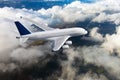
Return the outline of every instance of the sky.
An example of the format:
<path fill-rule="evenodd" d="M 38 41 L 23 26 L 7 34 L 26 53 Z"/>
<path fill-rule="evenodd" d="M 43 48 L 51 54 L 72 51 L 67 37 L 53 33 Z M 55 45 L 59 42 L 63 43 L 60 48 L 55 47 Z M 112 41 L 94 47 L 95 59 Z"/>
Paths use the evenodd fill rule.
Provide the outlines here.
<path fill-rule="evenodd" d="M 97 1 L 95 0 L 17 0 L 20 1 L 81 1 L 86 2 Z M 11 0 L 0 0 L 1 1 L 13 1 Z"/>

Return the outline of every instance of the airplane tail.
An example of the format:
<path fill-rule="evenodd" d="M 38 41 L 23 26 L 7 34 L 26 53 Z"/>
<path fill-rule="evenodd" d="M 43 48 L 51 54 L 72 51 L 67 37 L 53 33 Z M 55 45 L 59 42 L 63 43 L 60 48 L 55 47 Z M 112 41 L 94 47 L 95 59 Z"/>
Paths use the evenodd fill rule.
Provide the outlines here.
<path fill-rule="evenodd" d="M 15 24 L 21 36 L 25 35 L 30 34 L 30 31 L 23 26 L 19 21 L 15 21 Z"/>
<path fill-rule="evenodd" d="M 23 36 L 31 33 L 30 32 L 30 31 L 23 26 L 19 21 L 15 21 L 15 24 L 19 32 L 20 36 L 20 37 L 15 37 L 20 40 L 20 45 L 24 46 L 22 45 L 25 44 L 25 43 L 28 39 L 28 37 L 21 37 Z"/>

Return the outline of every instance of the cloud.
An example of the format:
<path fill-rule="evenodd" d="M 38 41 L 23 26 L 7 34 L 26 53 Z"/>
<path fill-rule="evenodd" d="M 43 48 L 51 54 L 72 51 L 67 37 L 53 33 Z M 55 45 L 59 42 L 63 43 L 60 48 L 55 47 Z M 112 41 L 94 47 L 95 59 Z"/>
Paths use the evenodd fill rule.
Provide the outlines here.
<path fill-rule="evenodd" d="M 90 34 L 89 33 L 90 37 L 91 37 L 97 41 L 98 41 L 102 42 L 104 39 L 102 34 L 98 33 L 99 28 L 97 27 L 93 27 L 95 28 L 91 29 Z"/>
<path fill-rule="evenodd" d="M 0 8 L 1 13 L 0 14 L 1 15 L 0 18 L 0 35 L 1 39 L 0 40 L 0 71 L 4 72 L 9 71 L 11 71 L 17 69 L 21 67 L 23 67 L 34 64 L 35 63 L 37 63 L 40 57 L 45 55 L 47 51 L 49 53 L 50 53 L 49 50 L 51 50 L 47 47 L 44 47 L 48 45 L 47 44 L 43 46 L 37 46 L 36 48 L 36 46 L 25 48 L 19 46 L 19 40 L 15 38 L 17 37 L 15 36 L 19 36 L 19 34 L 15 26 L 14 21 L 19 20 L 21 19 L 17 16 L 20 15 L 28 15 L 28 17 L 34 17 L 34 15 L 29 12 L 29 9 L 28 11 L 25 9 L 21 10 L 23 9 L 18 9 L 10 8 L 4 7 L 6 8 Z M 26 25 L 28 25 L 27 21 L 25 24 Z M 47 50 L 42 50 L 43 48 Z M 26 20 L 21 21 L 23 22 Z M 18 63 L 20 64 L 17 64 Z"/>
<path fill-rule="evenodd" d="M 99 33 L 97 32 L 98 28 L 96 28 L 96 27 L 92 29 L 90 34 L 92 35 L 91 37 L 102 40 L 104 40 L 101 44 L 88 46 L 81 46 L 76 48 L 74 47 L 70 49 L 65 50 L 65 52 L 64 52 L 68 57 L 68 62 L 62 62 L 64 65 L 65 69 L 63 68 L 64 70 L 63 72 L 65 77 L 66 74 L 65 73 L 68 73 L 67 75 L 68 77 L 67 79 L 69 80 L 69 76 L 73 79 L 79 77 L 77 76 L 75 76 L 77 72 L 81 68 L 76 68 L 72 66 L 74 62 L 75 59 L 77 58 L 81 60 L 85 60 L 86 64 L 95 64 L 97 66 L 102 67 L 107 71 L 107 75 L 109 75 L 113 77 L 113 79 L 118 79 L 118 80 L 120 79 L 119 74 L 120 76 L 120 60 L 119 56 L 120 52 L 119 48 L 120 46 L 119 42 L 120 36 L 119 38 L 120 32 L 120 27 L 117 27 L 116 29 L 116 33 L 111 35 L 106 34 L 106 36 L 104 37 Z M 80 79 L 83 77 L 78 78 Z M 117 54 L 117 55 L 114 54 L 118 53 Z M 103 77 L 102 80 L 104 80 Z M 64 74 L 64 72 L 65 70 L 65 72 Z M 78 75 L 80 76 L 82 75 Z M 99 79 L 101 79 L 100 77 Z M 106 78 L 104 79 L 106 80 Z M 85 77 L 85 74 L 84 75 Z M 111 80 L 111 77 L 110 78 Z"/>
<path fill-rule="evenodd" d="M 101 45 L 104 47 L 109 51 L 113 53 L 115 50 L 117 52 L 120 57 L 119 53 L 120 55 L 120 49 L 119 51 L 120 43 L 119 45 L 120 35 L 120 27 L 117 27 L 116 29 L 116 33 L 111 35 L 107 34 L 105 38 L 105 42 Z"/>
<path fill-rule="evenodd" d="M 105 22 L 112 22 L 118 25 L 120 24 L 119 15 L 120 9 L 119 11 L 120 5 L 119 7 L 120 2 L 114 1 L 114 3 L 112 2 L 113 0 L 110 1 L 106 0 L 102 1 L 104 0 L 100 1 L 99 1 L 95 3 L 90 4 L 84 3 L 79 2 L 81 1 L 76 1 L 70 4 L 66 5 L 62 6 L 64 7 L 58 6 L 54 6 L 51 8 L 44 10 L 46 9 L 41 9 L 36 12 L 37 16 L 38 15 L 44 20 L 48 23 L 51 24 L 60 24 L 66 22 L 64 23 L 69 23 L 80 22 L 90 19 L 91 19 L 91 22 L 96 22 L 100 23 Z"/>
<path fill-rule="evenodd" d="M 51 49 L 47 47 L 49 46 L 48 45 L 36 46 L 25 48 L 19 46 L 19 41 L 14 37 L 19 36 L 19 35 L 17 30 L 14 24 L 14 21 L 17 20 L 21 21 L 25 26 L 28 26 L 32 23 L 28 22 L 32 19 L 38 23 L 42 23 L 40 22 L 46 23 L 49 25 L 56 25 L 70 23 L 83 22 L 87 20 L 91 20 L 91 22 L 99 22 L 97 23 L 111 22 L 117 25 L 118 27 L 120 24 L 120 18 L 119 20 L 120 10 L 119 1 L 117 2 L 118 4 L 112 2 L 107 0 L 103 0 L 105 1 L 101 1 L 94 3 L 89 4 L 87 3 L 82 3 L 78 1 L 76 1 L 70 4 L 62 6 L 64 7 L 58 6 L 53 6 L 52 8 L 46 9 L 41 9 L 37 11 L 25 9 L 17 9 L 5 7 L 4 8 L 0 8 L 0 39 L 0 71 L 4 72 L 8 71 L 12 71 L 22 66 L 24 67 L 25 66 L 34 64 L 38 62 L 40 58 L 41 57 L 45 56 L 47 53 L 51 53 Z M 89 36 L 94 39 L 103 41 L 103 43 L 98 45 L 90 46 L 82 46 L 74 47 L 64 51 L 63 52 L 67 57 L 69 59 L 65 60 L 67 61 L 61 60 L 60 65 L 62 66 L 62 70 L 61 75 L 59 78 L 68 80 L 73 79 L 77 79 L 86 80 L 90 79 L 92 80 L 100 78 L 102 80 L 107 80 L 108 77 L 101 73 L 102 76 L 98 77 L 96 73 L 90 73 L 89 71 L 86 73 L 80 74 L 79 75 L 77 71 L 81 68 L 77 68 L 73 67 L 73 63 L 75 63 L 75 61 L 76 57 L 81 60 L 85 60 L 85 64 L 86 64 L 90 63 L 99 67 L 103 67 L 108 73 L 108 75 L 112 75 L 114 77 L 118 79 L 120 79 L 119 74 L 120 76 L 120 65 L 119 52 L 120 54 L 119 48 L 120 46 L 119 41 L 119 36 L 120 32 L 119 28 L 120 27 L 116 28 L 116 33 L 111 34 L 113 35 L 107 34 L 104 36 L 98 32 L 99 28 L 95 28 L 91 29 Z M 22 16 L 28 19 L 30 20 L 28 21 L 25 20 L 18 17 Z M 116 52 L 119 55 L 115 55 Z M 76 65 L 79 65 L 78 61 Z M 83 65 L 84 64 L 80 64 L 81 65 Z M 92 26 L 95 27 L 97 26 Z"/>

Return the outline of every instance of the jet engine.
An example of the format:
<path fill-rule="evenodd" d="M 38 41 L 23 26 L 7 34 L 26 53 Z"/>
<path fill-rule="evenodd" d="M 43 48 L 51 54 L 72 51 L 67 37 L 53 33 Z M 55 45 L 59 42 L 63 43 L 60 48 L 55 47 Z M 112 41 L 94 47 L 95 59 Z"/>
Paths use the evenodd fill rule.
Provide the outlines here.
<path fill-rule="evenodd" d="M 66 41 L 66 43 L 65 41 L 66 45 L 72 45 L 72 41 Z"/>
<path fill-rule="evenodd" d="M 62 48 L 64 49 L 68 49 L 69 47 L 69 45 L 63 45 Z"/>

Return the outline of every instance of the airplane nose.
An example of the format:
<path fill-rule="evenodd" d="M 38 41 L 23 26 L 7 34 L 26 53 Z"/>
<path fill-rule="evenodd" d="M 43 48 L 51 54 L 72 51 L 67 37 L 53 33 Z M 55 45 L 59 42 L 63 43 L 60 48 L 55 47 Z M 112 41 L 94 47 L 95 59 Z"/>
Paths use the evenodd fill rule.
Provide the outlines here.
<path fill-rule="evenodd" d="M 85 30 L 84 33 L 85 34 L 87 34 L 89 32 Z"/>
<path fill-rule="evenodd" d="M 83 35 L 85 35 L 89 32 L 87 30 L 83 29 Z"/>
<path fill-rule="evenodd" d="M 85 35 L 89 32 L 88 31 L 82 28 L 77 28 L 75 29 L 77 33 L 78 34 Z"/>

